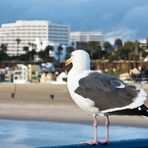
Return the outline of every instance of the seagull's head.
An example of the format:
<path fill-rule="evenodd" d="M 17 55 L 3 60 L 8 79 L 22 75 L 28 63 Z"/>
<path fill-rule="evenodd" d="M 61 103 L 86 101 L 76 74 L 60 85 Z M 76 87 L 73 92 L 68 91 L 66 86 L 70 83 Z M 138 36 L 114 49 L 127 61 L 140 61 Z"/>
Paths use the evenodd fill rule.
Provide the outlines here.
<path fill-rule="evenodd" d="M 66 61 L 65 65 L 70 65 L 68 64 L 72 63 L 74 69 L 78 71 L 89 70 L 90 68 L 90 59 L 89 55 L 86 51 L 82 50 L 76 50 L 72 52 L 70 58 L 67 60 Z"/>

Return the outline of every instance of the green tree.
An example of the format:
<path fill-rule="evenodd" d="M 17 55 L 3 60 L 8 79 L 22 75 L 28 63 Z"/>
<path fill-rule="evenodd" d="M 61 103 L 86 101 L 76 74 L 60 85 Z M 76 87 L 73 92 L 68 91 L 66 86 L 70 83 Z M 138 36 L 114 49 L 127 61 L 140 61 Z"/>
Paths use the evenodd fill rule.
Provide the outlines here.
<path fill-rule="evenodd" d="M 103 46 L 105 50 L 105 51 L 110 52 L 112 48 L 112 46 L 110 42 L 109 41 L 105 41 L 103 45 Z"/>
<path fill-rule="evenodd" d="M 128 59 L 131 60 L 139 60 L 140 58 L 140 50 L 141 52 L 140 43 L 137 41 L 132 41 L 134 42 L 130 41 L 128 41 L 124 43 L 124 48 L 128 50 Z"/>
<path fill-rule="evenodd" d="M 146 40 L 146 49 L 148 49 L 148 37 Z"/>
<path fill-rule="evenodd" d="M 57 51 L 58 61 L 60 64 L 60 57 L 62 53 L 63 47 L 62 49 L 62 45 L 60 45 L 57 47 Z"/>
<path fill-rule="evenodd" d="M 0 46 L 0 49 L 4 51 L 5 53 L 7 50 L 8 44 L 4 43 L 3 42 Z"/>
<path fill-rule="evenodd" d="M 128 60 L 128 52 L 130 51 L 122 47 L 118 48 L 116 51 L 116 55 L 117 59 L 115 60 L 122 60 L 120 59 L 124 60 Z"/>
<path fill-rule="evenodd" d="M 29 49 L 28 55 L 29 57 L 29 61 L 32 61 L 33 60 L 35 55 L 38 53 L 36 51 L 37 45 L 33 43 L 28 42 L 30 43 L 28 43 Z M 30 49 L 30 47 L 31 47 L 31 48 Z"/>
<path fill-rule="evenodd" d="M 35 45 L 37 44 L 31 43 L 29 41 L 28 46 L 32 48 L 30 49 L 29 47 L 29 50 L 36 50 L 37 46 Z"/>
<path fill-rule="evenodd" d="M 134 60 L 139 60 L 140 46 L 140 44 L 137 40 L 133 42 L 134 46 Z"/>
<path fill-rule="evenodd" d="M 47 46 L 46 46 L 45 50 L 47 50 L 46 53 L 47 51 L 49 56 L 50 55 L 50 51 L 53 51 L 54 49 L 54 47 L 50 45 L 49 45 Z"/>
<path fill-rule="evenodd" d="M 17 48 L 17 56 L 18 58 L 19 46 L 19 45 L 21 41 L 18 37 L 16 40 Z"/>
<path fill-rule="evenodd" d="M 26 53 L 30 52 L 29 51 L 29 47 L 28 46 L 24 46 L 23 49 L 25 52 Z"/>
<path fill-rule="evenodd" d="M 35 49 L 31 49 L 33 50 L 29 51 L 28 55 L 29 53 L 29 59 L 30 61 L 34 60 L 34 57 L 37 53 Z"/>
<path fill-rule="evenodd" d="M 118 60 L 118 57 L 115 51 L 116 50 L 112 50 L 109 56 L 108 57 L 109 61 L 111 61 Z"/>
<path fill-rule="evenodd" d="M 0 61 L 6 60 L 8 56 L 7 55 L 3 50 L 0 50 Z"/>
<path fill-rule="evenodd" d="M 122 45 L 122 40 L 118 38 L 117 40 L 116 38 L 114 45 L 117 47 L 115 48 L 120 48 L 124 45 Z"/>
<path fill-rule="evenodd" d="M 74 47 L 70 46 L 69 45 L 66 49 L 66 58 L 69 58 L 72 51 L 74 51 Z"/>
<path fill-rule="evenodd" d="M 7 52 L 6 54 L 7 50 L 7 44 L 2 43 L 0 46 L 0 61 L 6 60 L 8 57 Z"/>
<path fill-rule="evenodd" d="M 19 56 L 19 60 L 25 61 L 23 60 L 28 61 L 29 61 L 30 57 L 29 59 L 29 47 L 28 46 L 24 46 L 23 49 L 24 52 L 25 50 L 25 53 Z"/>
<path fill-rule="evenodd" d="M 50 60 L 49 57 L 49 51 L 52 51 L 53 50 L 53 46 L 47 45 L 49 46 L 46 46 L 45 50 L 38 52 L 39 57 L 44 61 L 49 61 Z"/>
<path fill-rule="evenodd" d="M 88 42 L 90 50 L 91 48 L 91 52 L 90 55 L 91 53 L 91 58 L 94 59 L 101 59 L 102 57 L 101 53 L 102 54 L 101 46 L 99 41 L 90 41 L 91 42 Z"/>
<path fill-rule="evenodd" d="M 134 49 L 134 45 L 132 41 L 126 41 L 124 44 L 124 49 L 128 51 L 128 60 L 133 60 L 134 52 L 133 53 Z"/>

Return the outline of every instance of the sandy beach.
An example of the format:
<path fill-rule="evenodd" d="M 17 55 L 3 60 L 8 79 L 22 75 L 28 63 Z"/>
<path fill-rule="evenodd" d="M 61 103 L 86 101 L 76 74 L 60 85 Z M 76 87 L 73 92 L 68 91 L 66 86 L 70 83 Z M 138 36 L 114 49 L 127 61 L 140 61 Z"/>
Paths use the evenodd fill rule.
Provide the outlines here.
<path fill-rule="evenodd" d="M 84 123 L 91 124 L 92 122 L 92 116 L 81 109 L 76 105 L 70 97 L 66 85 L 48 84 L 39 84 L 33 83 L 35 84 L 16 84 L 18 85 L 12 84 L 0 84 L 0 118 L 3 119 L 9 119 L 30 120 L 41 120 L 52 121 L 67 122 Z M 123 116 L 111 116 L 110 119 L 111 120 L 111 124 L 124 125 L 140 126 L 144 127 L 148 127 L 148 119 L 142 117 L 138 117 L 132 116 L 133 117 Z M 100 125 L 101 123 L 102 125 L 105 121 L 105 117 L 98 117 Z M 147 92 L 148 90 L 148 84 L 143 84 L 142 86 Z M 16 96 L 12 97 L 12 93 L 14 93 L 15 91 L 15 95 Z M 148 100 L 144 103 L 148 106 Z"/>

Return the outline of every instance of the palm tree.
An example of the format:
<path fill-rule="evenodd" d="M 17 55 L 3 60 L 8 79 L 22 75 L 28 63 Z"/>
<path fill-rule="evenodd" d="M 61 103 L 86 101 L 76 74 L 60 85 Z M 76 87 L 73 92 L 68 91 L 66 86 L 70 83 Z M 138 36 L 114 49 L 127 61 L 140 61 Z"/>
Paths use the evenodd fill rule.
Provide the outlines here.
<path fill-rule="evenodd" d="M 112 48 L 112 46 L 110 42 L 106 41 L 105 41 L 103 45 L 103 46 L 105 50 L 105 51 L 110 52 Z"/>
<path fill-rule="evenodd" d="M 7 45 L 9 44 L 5 44 L 3 42 L 0 46 L 0 61 L 5 60 L 6 60 L 8 56 L 6 52 L 7 50 Z"/>
<path fill-rule="evenodd" d="M 28 46 L 24 46 L 23 49 L 25 52 L 26 53 L 30 52 L 29 51 L 29 47 Z"/>
<path fill-rule="evenodd" d="M 134 60 L 138 60 L 139 58 L 140 44 L 137 40 L 133 42 L 134 46 Z"/>
<path fill-rule="evenodd" d="M 29 51 L 36 50 L 37 46 L 36 44 L 28 42 L 30 43 L 28 43 L 29 49 Z"/>
<path fill-rule="evenodd" d="M 68 46 L 66 49 L 66 58 L 69 58 L 72 51 L 74 51 L 74 47 L 72 46 Z"/>
<path fill-rule="evenodd" d="M 18 37 L 16 40 L 17 48 L 17 57 L 18 57 L 19 45 L 21 41 Z"/>
<path fill-rule="evenodd" d="M 122 45 L 122 40 L 118 38 L 117 40 L 116 38 L 114 45 L 117 47 L 115 48 L 120 48 L 124 45 Z"/>
<path fill-rule="evenodd" d="M 91 52 L 90 55 L 91 53 L 91 58 L 94 59 L 101 59 L 101 55 L 102 51 L 101 49 L 101 45 L 99 41 L 89 41 L 88 43 L 90 50 L 91 48 Z"/>
<path fill-rule="evenodd" d="M 146 49 L 148 49 L 148 37 L 146 40 Z"/>
<path fill-rule="evenodd" d="M 62 51 L 63 49 L 61 44 L 59 47 L 58 45 L 57 52 L 58 57 L 58 61 L 60 64 L 60 59 Z"/>
<path fill-rule="evenodd" d="M 128 60 L 133 60 L 134 55 L 133 50 L 134 52 L 134 45 L 132 41 L 126 41 L 124 44 L 124 49 L 128 51 Z"/>
<path fill-rule="evenodd" d="M 45 51 L 47 52 L 48 56 L 50 56 L 50 52 L 52 52 L 54 48 L 53 46 L 49 45 L 47 47 L 46 45 Z"/>
<path fill-rule="evenodd" d="M 4 51 L 5 53 L 7 50 L 8 43 L 7 45 L 7 43 L 3 43 L 0 45 L 0 49 Z"/>
<path fill-rule="evenodd" d="M 49 51 L 52 51 L 53 50 L 53 46 L 47 45 L 49 46 L 46 46 L 45 50 L 41 51 L 38 52 L 38 56 L 42 59 L 44 60 L 42 61 L 49 61 Z"/>

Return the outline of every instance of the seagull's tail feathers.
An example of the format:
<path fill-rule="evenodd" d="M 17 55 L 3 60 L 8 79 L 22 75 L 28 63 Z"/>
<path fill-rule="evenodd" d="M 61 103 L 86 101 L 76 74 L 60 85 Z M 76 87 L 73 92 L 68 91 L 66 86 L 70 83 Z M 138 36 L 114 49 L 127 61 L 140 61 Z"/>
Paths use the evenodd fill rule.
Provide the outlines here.
<path fill-rule="evenodd" d="M 148 119 L 148 107 L 147 107 L 144 105 L 142 105 L 141 108 L 143 110 L 141 110 L 144 117 Z"/>
<path fill-rule="evenodd" d="M 125 115 L 138 116 L 142 116 L 148 118 L 148 106 L 147 108 L 144 104 L 136 108 L 131 109 L 127 109 L 121 110 L 110 112 L 106 113 L 109 115 Z"/>

